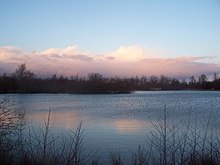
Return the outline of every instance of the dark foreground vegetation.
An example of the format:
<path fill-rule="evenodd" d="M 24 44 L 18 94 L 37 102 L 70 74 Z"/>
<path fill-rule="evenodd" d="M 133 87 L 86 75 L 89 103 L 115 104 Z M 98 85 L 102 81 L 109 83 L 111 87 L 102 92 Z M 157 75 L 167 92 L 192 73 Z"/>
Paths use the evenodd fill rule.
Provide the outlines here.
<path fill-rule="evenodd" d="M 146 76 L 139 77 L 123 78 L 116 77 L 104 78 L 101 74 L 97 73 L 91 73 L 86 77 L 79 77 L 79 75 L 68 77 L 54 75 L 48 78 L 39 78 L 32 72 L 26 68 L 25 64 L 19 65 L 14 73 L 10 74 L 6 74 L 0 75 L 0 93 L 129 93 L 133 91 L 142 90 L 220 90 L 220 78 L 218 78 L 216 73 L 213 74 L 213 80 L 209 82 L 206 75 L 202 74 L 197 78 L 193 76 L 190 77 L 188 81 L 184 80 L 181 81 L 177 79 L 164 76 L 163 75 L 159 77 L 155 76 L 146 77 Z"/>
<path fill-rule="evenodd" d="M 168 114 L 166 108 L 162 111 L 161 119 L 158 123 L 152 122 L 154 129 L 150 137 L 146 137 L 146 146 L 137 146 L 137 151 L 133 151 L 127 158 L 121 153 L 110 152 L 104 163 L 97 157 L 96 152 L 98 150 L 87 151 L 83 141 L 84 136 L 82 128 L 82 123 L 80 123 L 77 129 L 64 136 L 65 135 L 58 136 L 53 133 L 53 129 L 50 122 L 50 115 L 53 113 L 49 110 L 47 118 L 45 118 L 45 125 L 43 129 L 37 130 L 31 128 L 25 127 L 25 115 L 22 111 L 14 110 L 13 105 L 9 99 L 4 99 L 0 101 L 0 164 L 3 165 L 82 165 L 217 165 L 220 161 L 220 142 L 219 135 L 213 131 L 211 113 L 207 121 L 202 123 L 197 119 L 195 120 L 191 114 L 185 122 L 184 120 L 185 125 L 181 126 L 176 123 L 170 123 L 168 119 Z M 198 127 L 203 124 L 203 127 Z"/>

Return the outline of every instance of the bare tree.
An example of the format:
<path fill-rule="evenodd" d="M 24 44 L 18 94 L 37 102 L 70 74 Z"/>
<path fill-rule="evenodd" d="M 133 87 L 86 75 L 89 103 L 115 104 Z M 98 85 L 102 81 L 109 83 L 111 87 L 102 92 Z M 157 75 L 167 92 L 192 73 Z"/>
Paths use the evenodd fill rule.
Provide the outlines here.
<path fill-rule="evenodd" d="M 195 82 L 197 82 L 195 77 L 193 76 L 191 76 L 190 79 L 189 83 L 192 85 L 197 83 Z"/>
<path fill-rule="evenodd" d="M 28 71 L 25 64 L 21 64 L 16 70 L 14 74 L 15 74 L 15 77 L 19 80 L 25 79 L 29 79 L 34 77 L 34 73 L 29 70 Z"/>
<path fill-rule="evenodd" d="M 207 78 L 205 74 L 203 74 L 199 76 L 199 83 L 201 84 L 207 81 Z"/>
<path fill-rule="evenodd" d="M 213 79 L 215 82 L 218 78 L 218 76 L 216 72 L 213 74 Z"/>

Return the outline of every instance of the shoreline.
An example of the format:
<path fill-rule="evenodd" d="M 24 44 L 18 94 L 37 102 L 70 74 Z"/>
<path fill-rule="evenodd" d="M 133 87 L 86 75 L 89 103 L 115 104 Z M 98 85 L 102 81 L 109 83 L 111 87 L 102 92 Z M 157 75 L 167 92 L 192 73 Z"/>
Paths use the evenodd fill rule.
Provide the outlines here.
<path fill-rule="evenodd" d="M 203 89 L 174 89 L 176 90 L 172 89 L 166 89 L 162 90 L 142 90 L 126 91 L 122 91 L 124 92 L 119 91 L 115 91 L 101 92 L 11 92 L 1 93 L 0 91 L 0 95 L 3 94 L 74 94 L 87 95 L 91 95 L 89 94 L 94 95 L 92 94 L 97 95 L 95 94 L 99 95 L 104 94 L 110 95 L 115 94 L 131 94 L 137 92 L 151 92 L 168 91 L 202 91 L 200 92 L 205 91 L 220 91 L 220 90 Z"/>

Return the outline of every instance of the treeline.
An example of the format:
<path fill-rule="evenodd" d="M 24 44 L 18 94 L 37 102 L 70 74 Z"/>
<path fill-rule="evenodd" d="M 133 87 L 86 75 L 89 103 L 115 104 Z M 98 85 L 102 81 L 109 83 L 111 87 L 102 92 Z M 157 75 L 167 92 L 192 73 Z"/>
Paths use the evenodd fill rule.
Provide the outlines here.
<path fill-rule="evenodd" d="M 155 76 L 145 77 L 147 76 L 137 77 L 139 76 L 128 78 L 113 77 L 107 78 L 103 77 L 100 73 L 91 73 L 86 77 L 79 77 L 78 75 L 69 77 L 59 76 L 55 74 L 48 78 L 39 78 L 31 71 L 27 69 L 25 64 L 21 64 L 15 71 L 15 72 L 9 75 L 5 73 L 2 75 L 0 75 L 0 93 L 129 93 L 136 90 L 220 90 L 220 78 L 218 78 L 216 73 L 213 74 L 213 80 L 209 82 L 206 75 L 202 74 L 197 78 L 194 76 L 190 77 L 188 81 L 181 81 L 177 79 L 168 77 L 163 75 L 159 77 Z"/>

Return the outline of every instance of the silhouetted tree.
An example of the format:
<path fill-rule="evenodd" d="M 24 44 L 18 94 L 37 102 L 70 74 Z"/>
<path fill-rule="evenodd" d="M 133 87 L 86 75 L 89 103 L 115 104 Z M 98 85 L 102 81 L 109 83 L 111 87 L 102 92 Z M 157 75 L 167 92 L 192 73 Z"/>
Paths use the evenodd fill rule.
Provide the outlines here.
<path fill-rule="evenodd" d="M 96 81 L 94 82 L 100 81 L 104 78 L 103 77 L 101 74 L 97 73 L 89 73 L 88 76 L 88 80 L 91 81 Z"/>
<path fill-rule="evenodd" d="M 67 93 L 126 93 L 137 90 L 162 90 L 197 89 L 205 89 L 220 90 L 220 79 L 218 78 L 216 72 L 213 76 L 213 81 L 208 81 L 208 80 L 205 74 L 200 75 L 197 81 L 194 76 L 190 76 L 189 81 L 184 80 L 180 80 L 173 78 L 168 77 L 163 75 L 159 77 L 153 75 L 149 77 L 144 76 L 140 77 L 136 76 L 136 77 L 127 78 L 113 77 L 107 78 L 103 77 L 100 73 L 89 73 L 87 78 L 83 77 L 79 77 L 79 75 L 73 76 L 70 78 L 63 76 L 58 76 L 55 74 L 48 78 L 36 78 L 33 72 L 27 69 L 25 64 L 21 64 L 11 76 L 6 74 L 0 75 L 0 93 L 11 93 L 16 92 L 21 93 L 25 92 L 30 93 Z"/>
<path fill-rule="evenodd" d="M 28 71 L 25 64 L 21 64 L 21 66 L 20 64 L 16 70 L 13 75 L 14 75 L 14 76 L 17 80 L 18 81 L 19 91 L 24 92 L 28 92 L 30 91 L 33 84 L 31 81 L 35 76 L 34 77 L 34 73 L 29 70 Z"/>
<path fill-rule="evenodd" d="M 26 65 L 25 64 L 21 64 L 16 70 L 14 74 L 17 79 L 20 80 L 25 79 L 29 79 L 34 78 L 34 73 L 29 70 L 26 69 Z"/>
<path fill-rule="evenodd" d="M 165 89 L 169 88 L 170 82 L 170 78 L 163 75 L 161 75 L 159 80 L 160 86 L 164 89 Z"/>
<path fill-rule="evenodd" d="M 196 84 L 196 78 L 193 76 L 191 76 L 189 82 L 189 83 L 193 85 L 194 84 Z"/>
<path fill-rule="evenodd" d="M 207 79 L 206 75 L 202 74 L 203 75 L 200 75 L 198 79 L 200 85 L 201 84 L 202 84 L 206 82 L 207 80 Z"/>
<path fill-rule="evenodd" d="M 151 77 L 150 75 L 149 81 L 151 89 L 152 88 L 154 88 L 158 86 L 158 78 L 156 76 L 152 75 Z"/>
<path fill-rule="evenodd" d="M 216 81 L 218 78 L 218 76 L 216 72 L 213 74 L 213 81 Z"/>

